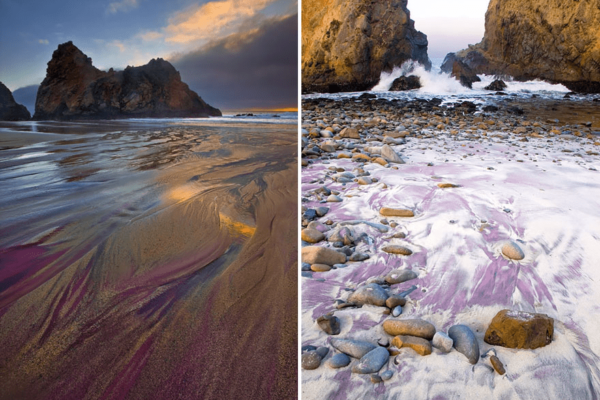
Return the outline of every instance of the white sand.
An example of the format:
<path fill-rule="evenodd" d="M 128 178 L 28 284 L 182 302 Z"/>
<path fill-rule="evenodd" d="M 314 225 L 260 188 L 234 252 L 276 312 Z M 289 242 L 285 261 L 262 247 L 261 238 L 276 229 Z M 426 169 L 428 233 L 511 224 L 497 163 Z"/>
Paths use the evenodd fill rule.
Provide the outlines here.
<path fill-rule="evenodd" d="M 442 134 L 433 139 L 409 138 L 406 145 L 394 147 L 408 163 L 395 169 L 367 163 L 365 169 L 381 182 L 362 187 L 352 183 L 345 186 L 326 179 L 325 186 L 341 191 L 344 202 L 335 204 L 303 203 L 308 207 L 331 206 L 331 213 L 320 219 L 381 221 L 378 209 L 384 206 L 413 209 L 415 218 L 386 218 L 400 225 L 386 234 L 364 224 L 351 227 L 358 232 L 367 232 L 374 244 L 361 244 L 357 250 L 369 252 L 372 258 L 363 262 L 348 263 L 346 268 L 313 274 L 313 279 L 302 278 L 302 344 L 327 345 L 328 337 L 314 322 L 321 314 L 335 310 L 334 299 L 347 299 L 345 288 L 354 288 L 374 276 L 382 276 L 396 268 L 412 268 L 419 275 L 418 279 L 392 286 L 391 293 L 398 293 L 416 285 L 400 318 L 416 317 L 431 321 L 441 332 L 458 323 L 468 325 L 476 335 L 482 354 L 492 347 L 483 341 L 485 330 L 496 313 L 505 308 L 546 314 L 554 319 L 555 334 L 551 345 L 535 350 L 515 350 L 494 346 L 508 373 L 500 377 L 484 359 L 474 366 L 455 350 L 445 355 L 435 348 L 433 354 L 423 357 L 409 349 L 403 349 L 398 366 L 391 359 L 382 370 L 391 369 L 395 374 L 389 382 L 372 384 L 368 375 L 350 374 L 353 364 L 335 371 L 324 364 L 336 352 L 332 349 L 318 370 L 302 371 L 302 399 L 445 399 L 462 398 L 509 399 L 596 399 L 600 391 L 600 172 L 600 157 L 585 152 L 600 152 L 592 140 L 564 136 L 519 142 L 517 136 L 470 141 L 467 134 L 456 136 Z M 383 308 L 367 306 L 360 308 L 334 311 L 341 321 L 342 331 L 338 337 L 372 340 L 387 336 L 381 328 Z M 335 166 L 351 171 L 359 165 L 348 160 L 331 160 L 329 164 L 318 162 L 302 170 L 303 196 L 320 185 L 314 179 L 324 177 L 326 167 Z M 511 261 L 501 255 L 500 249 L 507 240 L 516 242 L 526 254 L 522 261 Z M 388 243 L 400 244 L 412 249 L 413 255 L 407 257 L 384 254 L 379 248 Z M 436 185 L 442 182 L 457 184 L 460 188 L 440 189 Z M 406 239 L 385 239 L 395 232 L 406 232 Z"/>

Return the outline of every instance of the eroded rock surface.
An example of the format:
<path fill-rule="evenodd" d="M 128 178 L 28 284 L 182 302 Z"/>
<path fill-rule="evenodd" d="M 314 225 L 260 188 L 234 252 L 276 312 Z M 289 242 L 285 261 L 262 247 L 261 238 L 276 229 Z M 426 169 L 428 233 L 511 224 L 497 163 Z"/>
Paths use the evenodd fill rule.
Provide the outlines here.
<path fill-rule="evenodd" d="M 407 60 L 415 60 L 429 68 L 431 63 L 427 55 L 428 42 L 426 35 L 416 30 L 407 7 L 407 0 L 395 0 L 383 2 L 375 2 L 363 0 L 344 1 L 340 0 L 307 0 L 302 2 L 302 92 L 319 92 L 360 91 L 369 89 L 378 83 L 382 71 L 391 71 L 394 66 L 400 66 Z"/>
<path fill-rule="evenodd" d="M 526 80 L 538 78 L 563 84 L 573 91 L 600 93 L 600 37 L 597 30 L 600 25 L 600 7 L 597 1 L 562 2 L 558 0 L 534 0 L 526 2 L 515 0 L 491 0 L 486 15 L 484 39 L 478 44 L 456 53 L 455 57 L 461 60 L 478 74 L 501 75 L 509 75 L 519 80 Z"/>
<path fill-rule="evenodd" d="M 551 343 L 554 331 L 554 320 L 544 314 L 531 313 L 520 311 L 502 310 L 494 317 L 487 330 L 484 339 L 486 343 L 511 348 L 534 349 L 545 346 Z"/>

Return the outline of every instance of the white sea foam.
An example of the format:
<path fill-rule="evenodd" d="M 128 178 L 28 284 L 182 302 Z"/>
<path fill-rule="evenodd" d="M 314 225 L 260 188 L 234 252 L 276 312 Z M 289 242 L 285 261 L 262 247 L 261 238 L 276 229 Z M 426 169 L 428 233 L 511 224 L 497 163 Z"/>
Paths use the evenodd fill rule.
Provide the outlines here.
<path fill-rule="evenodd" d="M 495 80 L 495 76 L 479 75 L 482 81 L 473 83 L 473 89 L 469 89 L 461 85 L 458 80 L 445 73 L 440 72 L 439 66 L 434 65 L 430 72 L 422 65 L 412 60 L 405 62 L 401 67 L 394 67 L 393 72 L 382 72 L 379 83 L 370 91 L 377 93 L 387 93 L 392 85 L 393 81 L 402 76 L 416 75 L 420 78 L 422 87 L 411 92 L 418 94 L 430 94 L 438 96 L 462 94 L 475 96 L 480 95 L 486 95 L 491 92 L 483 89 Z M 562 95 L 570 91 L 565 86 L 558 84 L 553 84 L 538 80 L 521 82 L 506 80 L 507 87 L 503 92 L 512 93 L 558 95 Z"/>

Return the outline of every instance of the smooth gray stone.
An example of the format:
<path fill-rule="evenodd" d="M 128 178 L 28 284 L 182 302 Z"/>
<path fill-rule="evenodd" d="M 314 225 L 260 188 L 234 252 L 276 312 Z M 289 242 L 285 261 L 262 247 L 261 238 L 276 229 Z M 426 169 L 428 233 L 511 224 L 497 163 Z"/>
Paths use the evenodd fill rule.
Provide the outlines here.
<path fill-rule="evenodd" d="M 377 346 L 369 342 L 349 339 L 331 339 L 331 345 L 339 351 L 348 355 L 354 358 L 360 359 L 369 352 L 376 348 Z"/>
<path fill-rule="evenodd" d="M 448 335 L 453 341 L 453 347 L 459 352 L 465 355 L 471 364 L 476 364 L 478 361 L 480 356 L 478 343 L 473 333 L 470 328 L 464 325 L 453 325 L 448 331 Z"/>
<path fill-rule="evenodd" d="M 321 362 L 321 358 L 317 352 L 315 351 L 308 351 L 310 352 L 303 353 L 302 356 L 301 364 L 303 369 L 309 370 L 313 370 L 319 367 Z"/>
<path fill-rule="evenodd" d="M 361 253 L 355 252 L 357 253 L 353 253 L 349 258 L 349 261 L 363 261 L 368 259 L 371 257 L 367 254 L 365 253 Z"/>
<path fill-rule="evenodd" d="M 392 315 L 393 317 L 397 317 L 402 314 L 402 307 L 400 306 L 396 306 L 392 311 Z"/>
<path fill-rule="evenodd" d="M 354 303 L 363 305 L 366 304 L 370 304 L 378 306 L 384 306 L 387 299 L 389 297 L 386 291 L 379 285 L 374 283 L 370 283 L 359 288 L 349 296 L 348 301 Z"/>
<path fill-rule="evenodd" d="M 350 228 L 346 227 L 341 227 L 340 229 L 336 230 L 326 239 L 330 242 L 341 242 L 345 245 L 350 245 L 354 243 L 354 232 Z"/>
<path fill-rule="evenodd" d="M 385 278 L 386 282 L 390 284 L 395 284 L 402 283 L 409 280 L 416 279 L 418 276 L 414 271 L 405 269 L 403 270 L 394 270 L 389 273 Z"/>
<path fill-rule="evenodd" d="M 316 350 L 317 353 L 321 358 L 322 359 L 326 357 L 329 351 L 329 348 L 327 347 L 321 346 L 323 347 L 318 347 Z"/>
<path fill-rule="evenodd" d="M 377 347 L 372 350 L 361 358 L 358 364 L 354 365 L 352 368 L 352 372 L 356 373 L 365 374 L 370 374 L 378 372 L 389 359 L 389 353 L 386 348 L 381 347 Z"/>
<path fill-rule="evenodd" d="M 302 271 L 301 274 L 302 277 L 307 278 L 312 278 L 312 273 L 307 271 Z"/>
<path fill-rule="evenodd" d="M 442 332 L 439 331 L 435 333 L 435 334 L 432 341 L 432 345 L 437 348 L 446 353 L 450 352 L 453 346 L 453 341 L 449 336 Z"/>
<path fill-rule="evenodd" d="M 317 215 L 320 217 L 322 217 L 328 213 L 329 211 L 329 207 L 317 207 L 315 210 Z"/>
<path fill-rule="evenodd" d="M 386 381 L 392 378 L 393 374 L 393 371 L 389 370 L 387 370 L 380 374 L 380 375 L 383 380 Z"/>
<path fill-rule="evenodd" d="M 349 356 L 343 353 L 338 353 L 328 360 L 327 365 L 331 368 L 335 368 L 335 369 L 344 367 L 350 364 L 351 360 Z"/>

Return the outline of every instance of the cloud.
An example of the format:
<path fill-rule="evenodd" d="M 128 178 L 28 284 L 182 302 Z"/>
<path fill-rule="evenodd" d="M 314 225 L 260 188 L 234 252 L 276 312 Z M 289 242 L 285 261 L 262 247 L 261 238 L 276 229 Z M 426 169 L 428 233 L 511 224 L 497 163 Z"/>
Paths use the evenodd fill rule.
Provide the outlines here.
<path fill-rule="evenodd" d="M 239 109 L 297 107 L 297 40 L 298 36 L 297 14 L 285 17 L 275 17 L 263 20 L 261 24 L 245 31 L 229 35 L 225 38 L 213 41 L 198 50 L 172 58 L 172 63 L 180 72 L 183 80 L 211 105 L 226 110 Z"/>
<path fill-rule="evenodd" d="M 224 0 L 222 1 L 212 1 L 178 13 L 173 17 L 169 19 L 169 24 L 165 29 L 167 42 L 180 43 L 187 43 L 204 40 L 205 41 L 214 40 L 237 31 L 242 24 L 247 20 L 251 18 L 270 4 L 276 0 Z"/>
<path fill-rule="evenodd" d="M 138 33 L 135 38 L 138 38 L 146 42 L 150 41 L 154 41 L 160 39 L 164 37 L 164 34 L 159 32 L 153 31 L 143 31 L 145 32 Z"/>
<path fill-rule="evenodd" d="M 41 44 L 48 45 L 49 43 L 49 41 L 45 39 L 41 39 L 37 41 Z"/>
<path fill-rule="evenodd" d="M 110 47 L 114 47 L 118 48 L 121 53 L 125 52 L 126 49 L 124 43 L 118 40 L 114 40 L 106 44 Z"/>
<path fill-rule="evenodd" d="M 105 11 L 109 14 L 114 14 L 121 11 L 126 12 L 131 10 L 137 8 L 139 4 L 139 0 L 123 0 L 119 2 L 113 2 L 109 4 L 107 10 Z"/>

